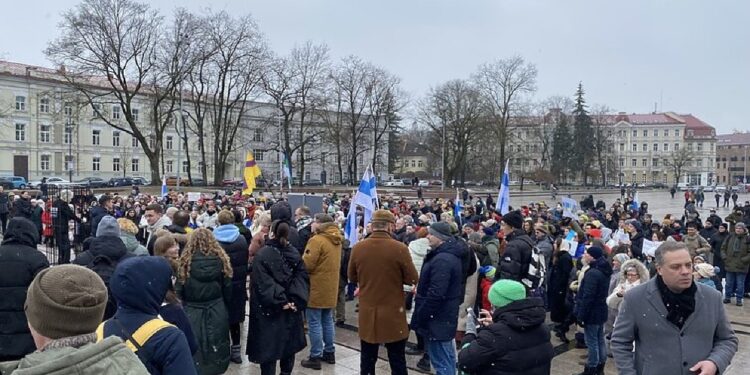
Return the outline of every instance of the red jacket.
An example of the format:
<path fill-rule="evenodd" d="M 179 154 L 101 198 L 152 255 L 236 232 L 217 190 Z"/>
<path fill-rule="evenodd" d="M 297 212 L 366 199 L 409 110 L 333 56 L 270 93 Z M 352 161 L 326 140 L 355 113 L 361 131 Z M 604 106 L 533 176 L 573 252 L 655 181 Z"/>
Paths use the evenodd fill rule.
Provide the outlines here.
<path fill-rule="evenodd" d="M 488 297 L 489 292 L 493 282 L 486 278 L 482 278 L 480 282 L 480 287 L 482 298 L 481 308 L 488 311 L 492 311 L 492 307 Z"/>

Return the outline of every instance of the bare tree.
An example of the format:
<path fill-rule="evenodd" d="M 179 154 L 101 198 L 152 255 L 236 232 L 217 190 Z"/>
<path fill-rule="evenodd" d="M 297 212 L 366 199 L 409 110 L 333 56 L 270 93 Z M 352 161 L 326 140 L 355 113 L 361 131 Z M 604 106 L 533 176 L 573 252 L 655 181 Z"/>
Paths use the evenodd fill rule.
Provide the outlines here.
<path fill-rule="evenodd" d="M 672 151 L 670 155 L 664 160 L 664 164 L 668 167 L 672 169 L 674 175 L 675 183 L 679 182 L 679 181 L 686 171 L 687 167 L 691 164 L 693 159 L 692 152 L 685 148 L 680 148 L 682 149 Z"/>
<path fill-rule="evenodd" d="M 382 68 L 375 68 L 373 76 L 373 88 L 367 104 L 367 110 L 370 117 L 373 135 L 372 154 L 372 161 L 373 171 L 376 175 L 379 168 L 382 164 L 379 159 L 379 151 L 381 147 L 385 147 L 384 140 L 384 136 L 391 133 L 398 128 L 401 118 L 399 113 L 406 104 L 402 101 L 406 94 L 399 87 L 400 79 Z"/>
<path fill-rule="evenodd" d="M 592 127 L 592 133 L 589 141 L 595 156 L 595 160 L 601 180 L 600 180 L 603 187 L 607 186 L 608 165 L 611 165 L 612 157 L 611 152 L 613 145 L 613 131 L 611 127 L 611 123 L 609 114 L 612 113 L 609 107 L 602 105 L 596 105 L 591 109 Z"/>
<path fill-rule="evenodd" d="M 505 160 L 506 146 L 509 140 L 513 126 L 510 118 L 515 116 L 524 99 L 524 95 L 533 93 L 536 89 L 537 68 L 532 63 L 526 62 L 520 55 L 507 59 L 500 59 L 490 63 L 482 64 L 479 68 L 478 72 L 473 75 L 473 80 L 477 86 L 488 109 L 492 123 L 491 128 L 497 138 L 500 160 Z"/>
<path fill-rule="evenodd" d="M 345 123 L 345 117 L 343 111 L 344 102 L 340 92 L 336 90 L 330 90 L 329 95 L 327 110 L 321 112 L 322 121 L 325 137 L 328 142 L 333 145 L 336 160 L 337 178 L 340 184 L 344 182 L 343 166 L 346 158 L 345 153 L 347 148 L 345 132 L 346 128 Z"/>

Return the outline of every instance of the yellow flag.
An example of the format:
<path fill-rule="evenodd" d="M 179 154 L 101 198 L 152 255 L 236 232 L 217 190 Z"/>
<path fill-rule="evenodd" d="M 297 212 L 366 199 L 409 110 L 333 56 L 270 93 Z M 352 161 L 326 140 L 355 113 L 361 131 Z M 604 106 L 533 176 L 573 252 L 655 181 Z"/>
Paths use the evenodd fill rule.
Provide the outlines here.
<path fill-rule="evenodd" d="M 253 191 L 256 187 L 255 178 L 261 176 L 261 169 L 257 164 L 251 151 L 248 151 L 246 155 L 246 160 L 243 174 L 244 180 L 242 195 L 252 195 Z"/>

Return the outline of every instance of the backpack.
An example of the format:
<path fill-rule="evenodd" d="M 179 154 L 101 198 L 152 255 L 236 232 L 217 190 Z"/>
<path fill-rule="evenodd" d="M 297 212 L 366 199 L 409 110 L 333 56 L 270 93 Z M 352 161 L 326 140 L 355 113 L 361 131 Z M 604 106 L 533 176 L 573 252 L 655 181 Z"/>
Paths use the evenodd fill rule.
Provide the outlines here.
<path fill-rule="evenodd" d="M 534 290 L 543 284 L 546 273 L 547 267 L 546 259 L 537 246 L 533 246 L 529 268 L 527 275 L 522 281 L 529 289 Z"/>
<path fill-rule="evenodd" d="M 120 331 L 126 338 L 123 343 L 136 354 L 142 363 L 150 369 L 153 364 L 151 364 L 151 358 L 149 354 L 142 350 L 144 346 L 150 338 L 163 329 L 175 326 L 160 318 L 152 319 L 146 322 L 133 333 L 128 332 L 119 321 L 113 318 L 112 320 Z M 97 328 L 95 332 L 96 336 L 96 342 L 101 342 L 104 338 L 104 328 L 108 320 L 104 320 Z"/>
<path fill-rule="evenodd" d="M 118 263 L 105 255 L 97 255 L 85 266 L 100 276 L 107 288 L 108 294 L 108 299 L 103 320 L 108 319 L 113 316 L 117 309 L 117 305 L 112 295 L 110 284 L 110 280 Z"/>

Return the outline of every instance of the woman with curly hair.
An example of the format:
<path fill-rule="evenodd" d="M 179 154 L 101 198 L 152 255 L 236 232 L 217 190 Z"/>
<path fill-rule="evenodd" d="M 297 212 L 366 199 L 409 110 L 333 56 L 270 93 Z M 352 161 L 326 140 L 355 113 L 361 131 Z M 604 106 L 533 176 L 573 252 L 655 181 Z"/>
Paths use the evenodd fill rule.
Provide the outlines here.
<path fill-rule="evenodd" d="M 229 258 L 219 244 L 210 229 L 200 228 L 192 232 L 181 256 L 178 272 L 177 293 L 182 301 L 200 349 L 194 356 L 199 373 L 203 375 L 222 374 L 228 369 L 230 352 L 228 317 L 228 306 L 232 297 L 232 269 Z"/>

